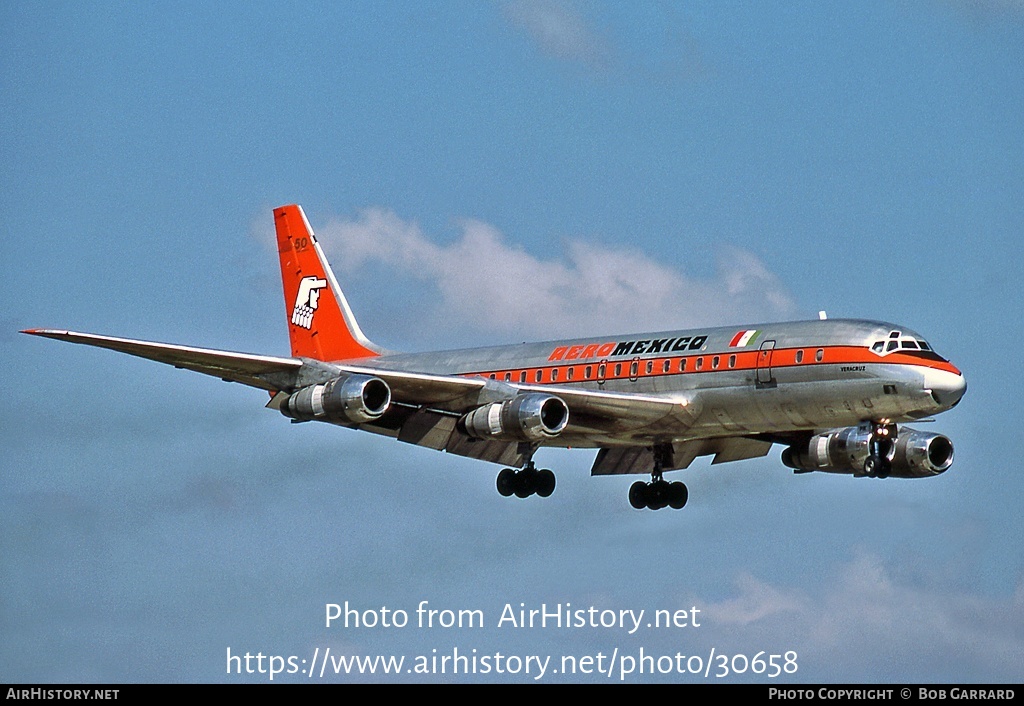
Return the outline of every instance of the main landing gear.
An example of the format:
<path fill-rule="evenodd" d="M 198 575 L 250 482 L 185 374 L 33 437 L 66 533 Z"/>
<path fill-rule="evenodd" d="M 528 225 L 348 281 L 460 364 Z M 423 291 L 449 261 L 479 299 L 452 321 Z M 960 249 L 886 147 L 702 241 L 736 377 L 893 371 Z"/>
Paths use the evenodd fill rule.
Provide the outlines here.
<path fill-rule="evenodd" d="M 506 468 L 498 473 L 496 481 L 497 490 L 502 496 L 507 497 L 514 495 L 520 498 L 525 498 L 535 494 L 541 497 L 549 497 L 553 492 L 557 481 L 552 471 L 548 469 L 537 469 L 532 459 L 538 447 L 528 442 L 519 443 L 518 451 L 524 460 L 524 466 L 520 469 Z"/>
<path fill-rule="evenodd" d="M 688 490 L 685 484 L 679 481 L 671 482 L 665 481 L 662 476 L 663 463 L 661 449 L 655 446 L 654 452 L 655 462 L 651 482 L 637 481 L 631 485 L 628 497 L 631 506 L 636 509 L 642 509 L 646 508 L 656 510 L 668 507 L 675 509 L 681 509 L 686 505 L 688 498 Z"/>
<path fill-rule="evenodd" d="M 894 455 L 897 437 L 897 424 L 876 423 L 870 435 L 868 444 L 869 454 L 864 463 L 864 474 L 869 477 L 887 478 L 892 470 L 892 459 Z"/>
<path fill-rule="evenodd" d="M 671 483 L 661 479 L 659 474 L 650 484 L 640 480 L 632 484 L 629 491 L 629 502 L 634 509 L 648 509 L 657 510 L 669 506 L 676 510 L 684 507 L 688 499 L 688 491 L 684 483 L 677 481 Z"/>
<path fill-rule="evenodd" d="M 498 473 L 496 481 L 497 490 L 504 497 L 515 495 L 520 498 L 525 498 L 536 493 L 539 497 L 549 497 L 555 489 L 556 480 L 552 471 L 548 469 L 537 469 L 531 459 L 521 470 L 506 468 Z"/>

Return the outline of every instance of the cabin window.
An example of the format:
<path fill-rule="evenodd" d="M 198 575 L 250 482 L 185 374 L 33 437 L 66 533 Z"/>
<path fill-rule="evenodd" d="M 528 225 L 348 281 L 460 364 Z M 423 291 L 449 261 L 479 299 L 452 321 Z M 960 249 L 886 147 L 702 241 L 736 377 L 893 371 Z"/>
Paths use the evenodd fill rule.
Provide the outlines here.
<path fill-rule="evenodd" d="M 621 374 L 621 367 L 622 369 L 621 363 L 617 363 L 614 368 L 614 376 L 618 378 Z"/>
<path fill-rule="evenodd" d="M 822 362 L 824 355 L 824 350 L 822 349 L 817 349 L 815 356 L 815 360 L 818 362 Z"/>
<path fill-rule="evenodd" d="M 803 362 L 804 352 L 803 350 L 797 350 L 795 356 L 795 360 L 798 364 Z"/>
<path fill-rule="evenodd" d="M 737 358 L 735 354 L 730 356 L 729 361 L 729 368 L 734 368 L 736 364 Z"/>
<path fill-rule="evenodd" d="M 585 378 L 589 380 L 592 376 L 592 366 L 586 366 L 585 371 Z"/>
<path fill-rule="evenodd" d="M 535 380 L 538 384 L 542 381 L 543 375 L 543 370 L 539 369 L 536 372 L 535 376 Z"/>
<path fill-rule="evenodd" d="M 651 374 L 653 371 L 654 361 L 652 360 L 647 362 L 646 369 L 647 374 Z"/>
<path fill-rule="evenodd" d="M 703 366 L 703 357 L 698 357 L 696 360 L 695 369 L 697 370 L 701 370 Z"/>
<path fill-rule="evenodd" d="M 491 380 L 495 380 L 496 379 L 496 375 L 497 374 L 493 373 L 489 375 L 489 377 Z"/>
<path fill-rule="evenodd" d="M 527 371 L 522 371 L 520 375 L 520 382 L 524 384 L 527 380 Z"/>
<path fill-rule="evenodd" d="M 606 364 L 602 363 L 603 364 L 600 364 L 598 368 L 598 372 L 599 378 L 604 379 L 606 374 Z"/>
<path fill-rule="evenodd" d="M 630 377 L 636 377 L 638 369 L 638 361 L 632 361 L 630 368 Z"/>
<path fill-rule="evenodd" d="M 551 370 L 551 381 L 554 382 L 558 380 L 559 374 L 559 369 L 556 368 Z"/>
<path fill-rule="evenodd" d="M 663 373 L 667 373 L 670 371 L 671 361 L 666 359 L 663 364 Z"/>
<path fill-rule="evenodd" d="M 566 373 L 566 380 L 568 381 L 573 379 L 574 368 L 572 367 L 568 367 Z"/>
<path fill-rule="evenodd" d="M 679 364 L 679 371 L 683 373 L 686 369 L 687 365 L 687 359 L 685 358 L 681 358 Z"/>
<path fill-rule="evenodd" d="M 712 368 L 714 369 L 718 369 L 720 364 L 720 356 L 714 356 L 712 360 Z"/>
<path fill-rule="evenodd" d="M 504 376 L 504 380 L 505 382 L 509 382 L 511 381 L 512 373 L 510 372 L 506 372 Z"/>

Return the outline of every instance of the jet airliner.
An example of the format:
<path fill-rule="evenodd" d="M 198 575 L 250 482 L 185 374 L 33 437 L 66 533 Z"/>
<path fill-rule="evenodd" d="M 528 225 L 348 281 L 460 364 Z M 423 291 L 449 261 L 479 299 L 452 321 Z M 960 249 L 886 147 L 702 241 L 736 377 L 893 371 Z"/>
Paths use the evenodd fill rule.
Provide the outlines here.
<path fill-rule="evenodd" d="M 288 205 L 273 210 L 292 356 L 282 357 L 241 353 L 50 329 L 29 329 L 24 333 L 115 350 L 269 391 L 269 406 L 295 422 L 322 421 L 502 465 L 495 482 L 501 496 L 550 496 L 556 484 L 552 470 L 537 468 L 533 458 L 539 447 L 597 448 L 591 475 L 649 474 L 631 485 L 627 499 L 635 509 L 683 508 L 689 496 L 685 484 L 663 479 L 666 472 L 687 468 L 698 456 L 713 456 L 712 464 L 761 457 L 776 444 L 783 445 L 782 462 L 798 473 L 820 471 L 868 477 L 922 478 L 944 473 L 953 463 L 953 445 L 948 437 L 903 426 L 955 407 L 967 390 L 963 374 L 917 333 L 901 325 L 865 320 L 821 320 L 706 328 L 424 353 L 397 353 L 380 348 L 364 335 L 300 206 Z"/>

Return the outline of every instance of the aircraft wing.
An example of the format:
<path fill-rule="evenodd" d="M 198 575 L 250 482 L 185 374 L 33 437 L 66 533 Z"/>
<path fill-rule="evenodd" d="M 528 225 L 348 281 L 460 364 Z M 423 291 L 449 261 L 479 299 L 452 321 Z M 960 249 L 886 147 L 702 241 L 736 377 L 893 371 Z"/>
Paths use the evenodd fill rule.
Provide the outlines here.
<path fill-rule="evenodd" d="M 340 424 L 392 437 L 402 441 L 509 466 L 520 466 L 523 459 L 517 441 L 470 439 L 455 431 L 455 424 L 460 416 L 484 404 L 509 400 L 522 393 L 531 392 L 559 396 L 569 408 L 569 424 L 559 437 L 559 445 L 597 447 L 606 444 L 622 444 L 624 437 L 641 431 L 645 438 L 626 443 L 647 444 L 646 436 L 670 429 L 678 433 L 680 426 L 692 423 L 702 408 L 696 395 L 676 394 L 672 396 L 642 395 L 554 386 L 536 386 L 502 382 L 483 378 L 396 371 L 380 367 L 337 364 L 340 373 L 373 375 L 385 381 L 392 390 L 393 405 L 381 418 L 365 424 Z M 619 465 L 607 463 L 606 468 Z"/>
<path fill-rule="evenodd" d="M 113 350 L 209 375 L 273 391 L 291 390 L 295 383 L 287 384 L 283 381 L 268 382 L 267 376 L 299 372 L 304 364 L 315 363 L 338 373 L 366 374 L 379 377 L 388 383 L 396 401 L 410 405 L 431 407 L 450 412 L 462 413 L 487 402 L 510 398 L 520 392 L 538 392 L 557 395 L 567 403 L 574 414 L 612 419 L 649 422 L 690 404 L 689 398 L 675 398 L 564 388 L 496 383 L 480 377 L 467 377 L 392 370 L 377 367 L 322 363 L 298 358 L 260 355 L 53 329 L 27 329 L 22 333 Z M 490 395 L 480 395 L 487 389 L 496 391 Z"/>
<path fill-rule="evenodd" d="M 483 378 L 400 371 L 381 367 L 359 366 L 344 364 L 334 364 L 340 373 L 371 375 L 383 379 L 391 389 L 394 400 L 401 403 L 419 406 L 426 406 L 452 412 L 462 413 L 487 401 L 478 402 L 482 392 L 487 386 L 488 381 Z"/>
<path fill-rule="evenodd" d="M 121 338 L 62 330 L 44 329 L 29 329 L 22 333 L 109 349 L 217 377 L 226 381 L 237 382 L 267 390 L 279 390 L 281 386 L 272 383 L 269 378 L 284 375 L 294 376 L 303 365 L 303 361 L 295 358 L 287 358 L 241 353 Z"/>
<path fill-rule="evenodd" d="M 647 427 L 663 419 L 692 419 L 699 411 L 696 395 L 678 393 L 672 396 L 643 395 L 574 388 L 554 385 L 540 386 L 501 382 L 476 376 L 470 377 L 389 370 L 382 367 L 335 364 L 339 372 L 377 376 L 389 384 L 395 402 L 460 415 L 487 403 L 508 400 L 521 393 L 532 392 L 560 397 L 570 409 L 570 419 L 566 434 L 601 432 L 614 433 L 642 426 Z"/>
<path fill-rule="evenodd" d="M 463 414 L 484 404 L 507 400 L 527 391 L 559 396 L 570 409 L 569 424 L 561 436 L 561 443 L 591 447 L 622 444 L 624 435 L 641 428 L 644 434 L 656 434 L 661 427 L 678 431 L 680 424 L 692 422 L 700 411 L 699 398 L 693 395 L 655 396 L 551 386 L 536 386 L 507 383 L 482 378 L 393 370 L 382 367 L 329 363 L 302 358 L 267 356 L 53 329 L 28 329 L 22 333 L 117 351 L 273 392 L 292 392 L 303 385 L 321 383 L 342 373 L 379 376 L 391 388 L 393 405 L 381 418 L 365 424 L 340 423 L 407 442 L 514 467 L 523 460 L 516 441 L 469 439 L 455 431 L 455 422 Z M 600 458 L 603 473 L 614 473 L 635 465 L 634 460 L 617 452 Z M 279 400 L 275 397 L 268 406 L 276 408 Z"/>

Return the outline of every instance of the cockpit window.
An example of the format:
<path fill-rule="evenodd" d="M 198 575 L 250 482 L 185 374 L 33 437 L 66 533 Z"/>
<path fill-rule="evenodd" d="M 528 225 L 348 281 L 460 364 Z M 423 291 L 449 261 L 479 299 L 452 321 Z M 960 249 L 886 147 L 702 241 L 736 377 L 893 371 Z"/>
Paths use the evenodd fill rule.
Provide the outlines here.
<path fill-rule="evenodd" d="M 908 351 L 926 351 L 928 355 L 940 359 L 928 343 L 923 340 L 913 338 L 911 335 L 905 335 L 899 331 L 891 331 L 886 339 L 877 340 L 870 345 L 871 350 L 880 356 L 885 356 L 892 352 L 901 350 Z"/>

